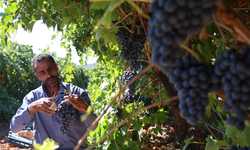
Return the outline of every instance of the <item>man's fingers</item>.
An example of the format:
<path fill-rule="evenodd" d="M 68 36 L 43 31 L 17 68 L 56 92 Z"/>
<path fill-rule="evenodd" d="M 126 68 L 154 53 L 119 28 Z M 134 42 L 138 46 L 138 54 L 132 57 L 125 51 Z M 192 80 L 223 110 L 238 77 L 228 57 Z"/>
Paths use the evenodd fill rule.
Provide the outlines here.
<path fill-rule="evenodd" d="M 76 102 L 72 100 L 67 100 L 69 99 L 65 100 L 65 102 L 72 104 L 74 107 L 76 104 Z"/>
<path fill-rule="evenodd" d="M 73 101 L 75 101 L 75 98 L 71 96 L 64 96 L 64 99 L 69 99 Z"/>

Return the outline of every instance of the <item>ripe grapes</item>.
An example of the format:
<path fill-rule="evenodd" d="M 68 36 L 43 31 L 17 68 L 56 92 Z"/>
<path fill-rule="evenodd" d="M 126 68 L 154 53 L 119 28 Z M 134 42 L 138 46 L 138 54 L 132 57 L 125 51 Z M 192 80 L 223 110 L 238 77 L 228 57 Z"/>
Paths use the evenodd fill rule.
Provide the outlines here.
<path fill-rule="evenodd" d="M 250 106 L 250 100 L 249 96 L 250 88 L 250 69 L 249 64 L 250 66 L 250 60 L 249 62 L 250 56 L 249 49 L 245 49 L 242 53 L 240 53 L 232 48 L 231 50 L 219 53 L 217 56 L 217 60 L 215 64 L 215 74 L 221 79 L 220 81 L 223 86 L 223 88 L 225 92 L 225 96 L 227 100 L 227 103 L 223 105 L 223 109 L 229 111 L 227 110 L 231 110 L 232 113 L 236 114 L 237 117 L 230 116 L 227 120 L 227 124 L 231 126 L 235 126 L 239 131 L 243 131 L 245 127 L 244 121 L 247 119 L 247 111 Z"/>
<path fill-rule="evenodd" d="M 198 61 L 194 58 L 189 57 L 191 56 L 185 55 L 182 59 L 178 58 L 176 61 L 175 65 L 169 73 L 167 74 L 169 78 L 169 81 L 173 84 L 175 89 L 178 90 L 180 114 L 182 118 L 186 119 L 189 124 L 194 125 L 198 123 L 196 122 L 203 122 L 205 118 L 205 107 L 208 105 L 209 101 L 207 97 L 209 92 L 215 89 L 214 88 L 212 85 L 210 78 L 213 72 L 212 71 L 208 66 L 198 63 Z"/>
<path fill-rule="evenodd" d="M 73 107 L 74 106 L 68 103 L 66 103 L 64 99 L 61 98 L 64 96 L 60 96 L 62 97 L 59 99 L 63 100 L 59 103 L 57 110 L 54 113 L 55 116 L 59 118 L 60 122 L 60 134 L 64 135 L 65 134 L 69 131 L 69 126 L 71 121 L 72 121 L 76 118 L 76 114 L 77 110 Z M 63 92 L 62 91 L 62 95 L 68 95 L 70 94 Z"/>
<path fill-rule="evenodd" d="M 147 35 L 149 40 L 149 43 L 152 48 L 153 55 L 151 59 L 153 64 L 159 67 L 163 72 L 168 73 L 170 69 L 175 63 L 175 58 L 181 57 L 181 52 L 178 48 L 179 44 L 184 43 L 187 37 L 200 33 L 202 29 L 202 24 L 206 25 L 212 23 L 212 15 L 216 13 L 217 10 L 215 6 L 218 0 L 157 0 L 159 1 L 154 1 L 149 5 L 149 9 L 154 12 L 153 16 L 149 21 L 149 27 Z"/>
<path fill-rule="evenodd" d="M 133 71 L 124 71 L 124 72 L 122 77 L 123 81 L 124 79 L 127 85 L 133 78 L 133 77 L 137 75 L 137 73 L 134 69 Z M 135 82 L 133 82 L 128 88 L 126 92 L 127 93 L 126 96 L 124 95 L 126 97 L 130 96 L 129 95 L 133 96 L 131 95 L 135 95 Z"/>
<path fill-rule="evenodd" d="M 140 67 L 140 62 L 136 61 L 140 59 L 143 54 L 142 51 L 144 48 L 146 37 L 145 33 L 142 28 L 134 28 L 134 32 L 132 35 L 132 40 L 130 40 L 130 36 L 131 34 L 129 30 L 127 29 L 131 29 L 131 25 L 127 25 L 125 29 L 121 24 L 118 24 L 118 26 L 121 26 L 116 34 L 115 34 L 118 38 L 122 47 L 121 50 L 121 55 L 125 60 L 130 62 L 130 66 L 131 68 L 136 70 L 137 69 Z M 115 23 L 114 21 L 113 23 Z"/>

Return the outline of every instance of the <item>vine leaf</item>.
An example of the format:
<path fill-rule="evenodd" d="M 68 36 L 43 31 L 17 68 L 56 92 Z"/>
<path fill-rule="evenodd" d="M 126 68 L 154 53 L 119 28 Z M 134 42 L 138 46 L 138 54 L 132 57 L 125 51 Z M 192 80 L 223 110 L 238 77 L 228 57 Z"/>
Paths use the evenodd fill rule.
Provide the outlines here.
<path fill-rule="evenodd" d="M 69 24 L 72 17 L 69 15 L 69 10 L 66 9 L 66 10 L 62 12 L 62 26 L 66 25 L 64 24 Z M 62 27 L 61 26 L 61 28 L 62 28 Z"/>
<path fill-rule="evenodd" d="M 96 37 L 95 35 L 96 40 L 99 40 L 104 34 L 107 30 L 108 29 L 102 28 L 100 30 L 99 28 L 96 32 Z"/>
<path fill-rule="evenodd" d="M 44 0 L 37 0 L 37 4 L 39 8 L 43 8 L 42 7 Z"/>
<path fill-rule="evenodd" d="M 69 10 L 70 9 L 72 14 L 75 19 L 80 17 L 81 11 L 81 5 L 79 5 L 75 2 L 71 2 L 69 6 Z"/>
<path fill-rule="evenodd" d="M 66 4 L 65 3 L 64 1 L 60 0 L 53 0 L 53 6 L 57 9 L 55 10 L 59 11 L 63 8 L 64 8 Z"/>
<path fill-rule="evenodd" d="M 33 144 L 35 149 L 38 150 L 42 150 L 46 149 L 49 150 L 57 149 L 59 147 L 58 143 L 54 142 L 52 139 L 48 138 L 45 140 L 44 140 L 42 145 L 41 145 L 37 143 L 35 143 Z"/>
<path fill-rule="evenodd" d="M 159 132 L 161 135 L 164 130 L 160 127 L 162 126 L 156 125 L 156 127 L 151 129 L 152 133 L 153 132 L 157 135 Z"/>
<path fill-rule="evenodd" d="M 183 150 L 185 150 L 187 148 L 191 141 L 194 137 L 195 136 L 191 136 L 190 138 L 184 140 L 185 144 L 185 147 L 184 145 Z"/>
<path fill-rule="evenodd" d="M 240 135 L 240 131 L 239 131 L 233 126 L 229 126 L 226 128 L 226 132 L 229 138 L 234 137 L 238 137 Z"/>
<path fill-rule="evenodd" d="M 106 10 L 101 18 L 98 22 L 96 26 L 94 31 L 96 31 L 101 24 L 105 25 L 106 28 L 110 29 L 111 25 L 111 21 L 112 11 L 115 9 L 117 9 L 115 8 L 123 3 L 123 1 L 111 1 L 107 7 Z"/>
<path fill-rule="evenodd" d="M 212 136 L 213 135 L 209 135 L 206 139 L 207 142 L 206 149 L 215 150 L 219 150 L 219 147 L 217 146 L 225 146 L 230 147 L 230 145 L 226 142 L 228 141 L 222 140 L 214 140 Z"/>
<path fill-rule="evenodd" d="M 103 1 L 99 2 L 96 2 L 92 3 L 91 7 L 89 8 L 94 9 L 104 9 L 108 7 L 109 3 L 108 1 Z"/>
<path fill-rule="evenodd" d="M 209 61 L 211 57 L 211 55 L 206 48 L 204 44 L 205 43 L 199 42 L 201 43 L 197 44 L 197 47 L 196 47 L 198 51 L 202 54 L 207 61 Z"/>
<path fill-rule="evenodd" d="M 246 126 L 246 127 L 242 133 L 241 134 L 239 138 L 242 139 L 243 139 L 247 142 L 245 143 L 250 143 L 250 137 L 249 133 L 250 131 L 250 127 Z M 249 146 L 249 145 L 248 144 L 248 146 Z"/>
<path fill-rule="evenodd" d="M 247 144 L 247 142 L 243 140 L 239 139 L 232 139 L 232 145 L 237 145 L 238 144 L 243 147 L 244 146 L 248 145 Z"/>

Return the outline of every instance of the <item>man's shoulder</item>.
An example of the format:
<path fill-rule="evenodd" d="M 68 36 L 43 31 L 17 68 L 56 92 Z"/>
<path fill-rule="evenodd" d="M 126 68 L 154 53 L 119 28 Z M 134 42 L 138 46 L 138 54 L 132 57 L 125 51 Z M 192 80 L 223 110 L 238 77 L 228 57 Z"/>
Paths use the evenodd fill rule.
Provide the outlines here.
<path fill-rule="evenodd" d="M 35 94 L 39 93 L 42 93 L 43 89 L 42 90 L 42 86 L 39 86 L 39 87 L 30 91 L 28 95 L 31 94 L 37 93 Z"/>

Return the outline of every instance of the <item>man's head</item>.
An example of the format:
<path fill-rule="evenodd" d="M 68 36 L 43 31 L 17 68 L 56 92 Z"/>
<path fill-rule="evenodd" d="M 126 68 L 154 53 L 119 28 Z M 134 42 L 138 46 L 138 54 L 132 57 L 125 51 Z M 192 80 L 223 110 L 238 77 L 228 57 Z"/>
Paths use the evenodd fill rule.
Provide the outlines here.
<path fill-rule="evenodd" d="M 48 54 L 44 53 L 40 54 L 39 54 L 33 58 L 32 63 L 32 67 L 35 72 L 36 76 L 47 86 L 52 87 L 58 84 L 59 83 L 58 66 L 55 62 L 52 56 Z"/>

